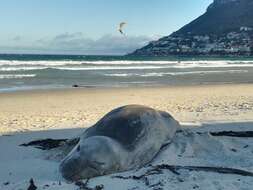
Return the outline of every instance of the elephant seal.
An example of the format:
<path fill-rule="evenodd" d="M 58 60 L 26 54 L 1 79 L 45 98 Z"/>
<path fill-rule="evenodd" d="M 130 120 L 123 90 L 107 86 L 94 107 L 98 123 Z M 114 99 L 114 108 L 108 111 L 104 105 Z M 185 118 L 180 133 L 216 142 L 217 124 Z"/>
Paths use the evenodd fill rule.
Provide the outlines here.
<path fill-rule="evenodd" d="M 165 112 L 156 110 L 148 107 L 137 105 L 128 105 L 115 109 L 107 114 L 93 126 L 87 129 L 80 137 L 80 141 L 66 157 L 61 161 L 59 169 L 64 178 L 70 181 L 75 181 L 94 177 L 133 169 L 141 167 L 150 162 L 157 154 L 163 145 L 171 140 L 176 132 L 180 127 L 179 123 L 169 114 Z"/>

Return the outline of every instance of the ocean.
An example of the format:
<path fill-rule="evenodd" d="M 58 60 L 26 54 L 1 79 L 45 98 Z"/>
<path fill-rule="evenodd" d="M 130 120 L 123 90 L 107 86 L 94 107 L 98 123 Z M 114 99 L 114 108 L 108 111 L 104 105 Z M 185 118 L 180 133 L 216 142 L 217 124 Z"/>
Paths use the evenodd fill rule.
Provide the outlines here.
<path fill-rule="evenodd" d="M 74 85 L 78 85 L 84 87 L 118 87 L 139 86 L 188 85 L 211 84 L 236 83 L 253 83 L 253 58 L 227 58 L 181 57 L 151 58 L 116 56 L 90 56 L 68 55 L 26 55 L 2 54 L 0 57 L 0 91 L 10 91 L 36 89 L 65 88 L 70 88 Z"/>

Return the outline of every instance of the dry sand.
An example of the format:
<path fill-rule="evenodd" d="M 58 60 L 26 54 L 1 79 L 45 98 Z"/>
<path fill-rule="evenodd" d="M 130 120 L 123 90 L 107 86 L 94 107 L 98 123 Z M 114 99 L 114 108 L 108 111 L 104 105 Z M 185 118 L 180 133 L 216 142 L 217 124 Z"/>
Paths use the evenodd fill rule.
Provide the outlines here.
<path fill-rule="evenodd" d="M 17 132 L 31 130 L 38 130 L 53 129 L 65 127 L 69 128 L 86 126 L 95 122 L 110 110 L 123 105 L 132 104 L 141 104 L 167 111 L 172 114 L 175 118 L 182 122 L 223 121 L 232 121 L 253 120 L 253 84 L 230 85 L 217 85 L 168 87 L 132 88 L 98 89 L 90 88 L 51 90 L 46 90 L 3 93 L 0 94 L 0 134 L 4 134 L 12 132 Z"/>
<path fill-rule="evenodd" d="M 118 175 L 127 177 L 132 176 L 144 176 L 151 166 L 116 174 L 90 179 L 88 184 L 89 188 L 102 184 L 104 190 L 133 189 L 145 190 L 150 189 L 192 189 L 223 190 L 250 189 L 253 185 L 252 174 L 253 170 L 252 163 L 253 145 L 252 138 L 222 137 L 215 137 L 209 134 L 210 131 L 252 131 L 253 122 L 244 120 L 253 120 L 253 85 L 212 85 L 208 86 L 174 87 L 138 88 L 94 89 L 76 89 L 28 91 L 11 93 L 0 93 L 0 167 L 0 190 L 11 190 L 28 189 L 29 181 L 32 177 L 38 189 L 57 190 L 73 190 L 78 188 L 75 184 L 64 181 L 59 172 L 59 160 L 57 160 L 57 150 L 45 151 L 30 147 L 24 147 L 19 145 L 34 140 L 52 138 L 72 138 L 81 133 L 84 129 L 75 127 L 84 127 L 95 122 L 113 108 L 128 104 L 143 104 L 172 113 L 176 119 L 182 122 L 200 122 L 200 127 L 191 123 L 184 127 L 189 128 L 186 133 L 177 133 L 172 142 L 167 148 L 163 149 L 152 162 L 152 166 L 159 166 L 163 164 L 172 165 L 197 166 L 240 169 L 246 172 L 250 176 L 244 176 L 235 174 L 198 171 L 183 169 L 176 170 L 178 174 L 169 170 L 163 169 L 156 173 L 151 173 L 141 180 L 121 179 L 113 177 Z M 22 131 L 31 131 L 29 132 L 1 136 L 3 134 Z M 65 128 L 60 130 L 46 130 L 49 129 L 58 129 Z M 227 121 L 221 124 L 217 121 Z M 208 121 L 210 123 L 201 123 Z"/>

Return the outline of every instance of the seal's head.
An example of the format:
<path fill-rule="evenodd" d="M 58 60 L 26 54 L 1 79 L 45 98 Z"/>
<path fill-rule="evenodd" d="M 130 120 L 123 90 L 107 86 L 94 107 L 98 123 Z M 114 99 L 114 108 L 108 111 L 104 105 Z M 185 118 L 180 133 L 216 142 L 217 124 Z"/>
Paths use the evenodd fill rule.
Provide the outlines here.
<path fill-rule="evenodd" d="M 117 171 L 120 167 L 122 155 L 122 148 L 119 143 L 110 138 L 102 136 L 94 136 L 80 141 L 72 151 L 62 161 L 60 165 L 60 171 L 65 179 L 72 181 L 76 181 L 81 179 L 85 179 L 112 173 L 113 172 Z"/>

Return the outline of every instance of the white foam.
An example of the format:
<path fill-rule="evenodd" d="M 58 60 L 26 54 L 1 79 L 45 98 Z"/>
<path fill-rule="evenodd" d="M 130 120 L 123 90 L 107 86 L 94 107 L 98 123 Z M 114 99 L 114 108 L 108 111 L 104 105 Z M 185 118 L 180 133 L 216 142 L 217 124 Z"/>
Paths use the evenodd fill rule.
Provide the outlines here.
<path fill-rule="evenodd" d="M 180 75 L 195 74 L 212 74 L 227 73 L 246 73 L 249 71 L 247 70 L 226 70 L 222 71 L 218 70 L 213 70 L 215 71 L 196 71 L 184 72 L 170 73 L 172 75 Z"/>
<path fill-rule="evenodd" d="M 4 75 L 0 75 L 0 79 L 10 79 L 25 78 L 31 78 L 36 77 L 36 74 L 15 74 L 17 75 L 13 74 L 2 74 Z"/>
<path fill-rule="evenodd" d="M 97 66 L 93 67 L 95 66 L 89 67 L 60 67 L 56 68 L 56 67 L 53 69 L 66 70 L 134 70 L 151 69 L 155 69 L 170 68 L 167 66 L 156 66 L 145 65 L 141 66 Z"/>
<path fill-rule="evenodd" d="M 220 60 L 216 61 L 208 60 L 203 60 L 194 61 L 196 60 L 182 61 L 134 61 L 130 60 L 108 61 L 16 61 L 0 60 L 0 71 L 8 71 L 31 70 L 38 70 L 52 68 L 50 69 L 71 70 L 116 70 L 149 69 L 161 69 L 165 68 L 169 69 L 170 68 L 179 69 L 202 68 L 244 68 L 248 67 L 249 68 L 253 67 L 253 61 L 234 60 L 236 61 L 226 60 Z"/>
<path fill-rule="evenodd" d="M 177 61 L 149 61 L 141 60 L 143 61 L 131 60 L 126 60 L 104 61 L 73 61 L 69 60 L 57 61 L 30 61 L 8 60 L 0 60 L 0 66 L 21 66 L 25 65 L 50 66 L 55 66 L 76 65 L 83 65 L 87 64 L 96 65 L 131 65 L 142 64 L 140 65 L 146 64 L 150 64 L 155 65 L 159 64 L 163 65 L 180 66 L 182 67 L 187 66 L 231 66 L 238 65 L 249 66 L 253 66 L 253 60 L 203 60 L 199 60 Z"/>
<path fill-rule="evenodd" d="M 108 76 L 117 77 L 124 77 L 135 76 L 133 74 L 123 73 L 116 73 L 114 74 L 104 74 L 104 76 Z"/>
<path fill-rule="evenodd" d="M 0 60 L 0 66 L 18 66 L 29 65 L 33 65 L 50 66 L 55 66 L 72 65 L 79 65 L 83 63 L 79 61 L 69 61 L 71 60 L 63 61 L 27 61 L 11 60 Z"/>
<path fill-rule="evenodd" d="M 79 71 L 99 70 L 133 70 L 150 69 L 154 69 L 171 68 L 168 66 L 163 66 L 157 65 L 159 66 L 146 65 L 142 65 L 144 66 L 95 66 L 71 67 L 52 67 L 34 66 L 27 66 L 17 67 L 19 66 L 13 67 L 0 67 L 0 71 L 18 71 L 35 70 L 52 69 L 65 70 L 76 71 L 81 70 Z"/>
<path fill-rule="evenodd" d="M 46 69 L 49 67 L 3 67 L 1 68 L 0 66 L 0 71 L 24 71 L 35 70 L 39 70 Z"/>
<path fill-rule="evenodd" d="M 160 77 L 168 75 L 174 76 L 181 75 L 182 75 L 201 74 L 211 74 L 228 73 L 246 73 L 249 71 L 245 70 L 227 70 L 225 71 L 199 71 L 181 72 L 154 72 L 142 74 L 134 73 L 118 73 L 108 74 L 104 74 L 104 76 L 121 77 L 130 77 L 134 76 L 141 77 Z"/>

